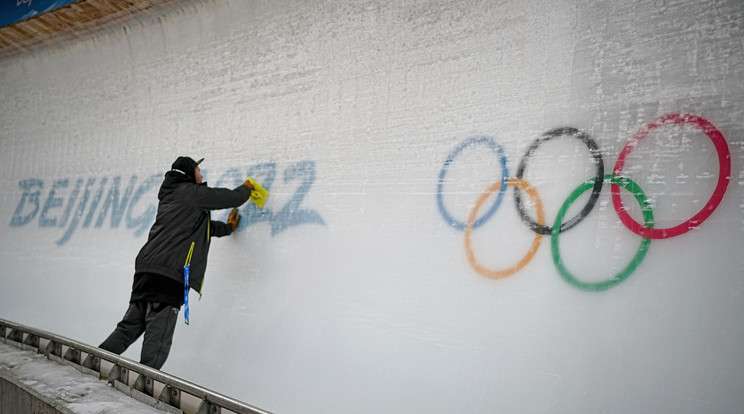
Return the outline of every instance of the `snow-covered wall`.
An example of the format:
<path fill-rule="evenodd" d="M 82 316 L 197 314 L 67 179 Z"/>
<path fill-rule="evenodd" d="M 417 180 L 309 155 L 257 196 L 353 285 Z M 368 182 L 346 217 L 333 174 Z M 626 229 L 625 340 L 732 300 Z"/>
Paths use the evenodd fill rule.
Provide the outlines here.
<path fill-rule="evenodd" d="M 264 210 L 246 203 L 238 233 L 213 242 L 202 299 L 191 293 L 191 325 L 179 324 L 165 371 L 276 413 L 453 413 L 519 412 L 524 413 L 738 412 L 744 404 L 744 172 L 744 2 L 730 1 L 463 1 L 311 2 L 212 0 L 188 3 L 169 16 L 137 22 L 72 45 L 0 63 L 0 160 L 5 178 L 0 185 L 0 313 L 1 317 L 97 345 L 110 333 L 127 308 L 135 257 L 153 220 L 160 178 L 179 154 L 202 158 L 210 186 L 235 186 L 251 175 L 272 191 Z M 138 360 L 139 342 L 124 355 Z"/>

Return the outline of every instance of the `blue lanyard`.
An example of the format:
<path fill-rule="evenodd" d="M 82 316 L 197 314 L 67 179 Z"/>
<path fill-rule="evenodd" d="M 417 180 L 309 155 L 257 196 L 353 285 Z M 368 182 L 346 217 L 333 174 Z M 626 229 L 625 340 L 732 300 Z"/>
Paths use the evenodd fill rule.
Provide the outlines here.
<path fill-rule="evenodd" d="M 185 322 L 188 326 L 189 322 L 189 301 L 188 303 L 189 295 L 189 285 L 190 263 L 195 243 L 196 242 L 192 242 L 184 267 L 184 297 L 185 312 L 184 314 L 185 318 Z"/>

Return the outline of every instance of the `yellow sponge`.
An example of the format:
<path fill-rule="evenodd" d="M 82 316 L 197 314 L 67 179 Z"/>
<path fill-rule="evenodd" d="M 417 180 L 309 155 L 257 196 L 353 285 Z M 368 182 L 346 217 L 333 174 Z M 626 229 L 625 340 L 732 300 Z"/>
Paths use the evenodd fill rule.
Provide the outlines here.
<path fill-rule="evenodd" d="M 258 207 L 263 208 L 264 204 L 268 197 L 269 192 L 253 179 L 249 177 L 247 179 L 255 189 L 251 193 L 250 200 L 255 203 Z"/>

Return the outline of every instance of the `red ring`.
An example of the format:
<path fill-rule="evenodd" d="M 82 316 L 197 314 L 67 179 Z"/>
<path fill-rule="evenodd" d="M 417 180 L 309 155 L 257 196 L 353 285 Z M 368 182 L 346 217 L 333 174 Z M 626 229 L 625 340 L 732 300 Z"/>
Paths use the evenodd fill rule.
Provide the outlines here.
<path fill-rule="evenodd" d="M 719 177 L 717 185 L 711 197 L 703 208 L 689 220 L 672 228 L 659 229 L 646 227 L 632 219 L 621 202 L 620 187 L 616 184 L 611 184 L 612 201 L 615 209 L 622 223 L 630 230 L 636 234 L 646 238 L 657 239 L 669 238 L 683 234 L 698 226 L 710 216 L 720 203 L 726 191 L 730 178 L 731 165 L 729 148 L 721 132 L 711 123 L 705 119 L 691 114 L 669 114 L 654 120 L 635 134 L 626 144 L 619 156 L 613 171 L 614 175 L 619 176 L 624 166 L 626 157 L 636 145 L 654 129 L 667 125 L 682 124 L 690 124 L 698 126 L 711 140 L 718 153 L 719 163 Z"/>

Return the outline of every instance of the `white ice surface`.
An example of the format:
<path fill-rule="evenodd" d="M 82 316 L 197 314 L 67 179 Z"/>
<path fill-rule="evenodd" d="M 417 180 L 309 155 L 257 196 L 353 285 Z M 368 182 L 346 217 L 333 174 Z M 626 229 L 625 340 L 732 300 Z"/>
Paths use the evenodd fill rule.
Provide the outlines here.
<path fill-rule="evenodd" d="M 189 327 L 180 318 L 164 372 L 278 414 L 625 413 L 740 414 L 744 405 L 744 116 L 744 6 L 743 0 L 516 0 L 494 1 L 399 0 L 341 2 L 182 0 L 175 13 L 135 21 L 104 34 L 16 59 L 0 60 L 0 285 L 0 317 L 90 344 L 101 344 L 127 309 L 136 255 L 147 239 L 162 174 L 179 154 L 205 158 L 202 171 L 211 186 L 236 186 L 250 175 L 272 191 L 263 211 L 244 204 L 241 225 L 232 236 L 213 240 L 202 298 L 192 291 Z M 471 145 L 452 158 L 444 181 L 439 178 L 454 150 L 474 137 L 488 137 L 502 146 L 512 178 L 531 143 L 553 128 L 574 127 L 593 137 L 602 152 L 605 174 L 611 173 L 627 141 L 646 125 L 667 114 L 693 114 L 715 125 L 727 142 L 731 167 L 725 196 L 706 221 L 679 237 L 655 240 L 630 277 L 608 291 L 583 291 L 567 283 L 557 269 L 549 236 L 519 273 L 493 280 L 478 273 L 467 256 L 464 233 L 440 212 L 465 221 L 482 192 L 502 176 L 498 153 L 482 145 Z M 629 154 L 623 170 L 651 198 L 657 229 L 681 224 L 703 208 L 720 178 L 718 152 L 701 128 L 669 125 L 654 130 Z M 596 282 L 611 278 L 632 261 L 642 240 L 620 222 L 607 185 L 587 219 L 560 235 L 561 260 L 577 279 Z M 550 223 L 572 190 L 595 173 L 586 145 L 566 137 L 542 144 L 531 157 L 524 175 L 539 195 Z M 472 233 L 473 255 L 484 268 L 503 269 L 523 259 L 536 235 L 520 219 L 511 187 L 495 214 Z M 140 340 L 122 355 L 139 361 Z M 228 212 L 219 210 L 212 218 L 223 221 Z M 634 214 L 639 203 L 624 202 Z"/>

